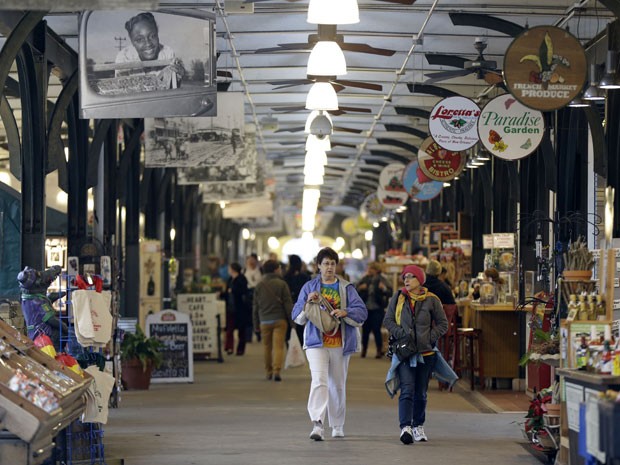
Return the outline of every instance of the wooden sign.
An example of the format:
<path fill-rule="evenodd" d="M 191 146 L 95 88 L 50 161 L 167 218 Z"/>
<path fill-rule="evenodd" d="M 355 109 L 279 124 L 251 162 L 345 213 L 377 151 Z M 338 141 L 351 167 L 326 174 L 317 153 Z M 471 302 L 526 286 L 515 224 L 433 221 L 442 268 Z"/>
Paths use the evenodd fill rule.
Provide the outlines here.
<path fill-rule="evenodd" d="M 443 148 L 436 143 L 432 137 L 428 137 L 423 142 L 418 152 L 418 161 L 420 170 L 431 180 L 445 182 L 453 179 L 461 173 L 465 165 L 466 157 L 462 152 L 451 151 Z"/>
<path fill-rule="evenodd" d="M 504 62 L 504 78 L 508 90 L 515 98 L 528 107 L 543 111 L 550 111 L 564 107 L 581 92 L 586 80 L 587 62 L 584 50 L 579 41 L 566 30 L 552 26 L 538 26 L 526 30 L 514 39 L 506 51 Z"/>
<path fill-rule="evenodd" d="M 146 335 L 155 338 L 161 342 L 163 347 L 160 351 L 163 357 L 162 365 L 152 372 L 152 383 L 193 382 L 193 357 L 192 324 L 188 315 L 172 310 L 165 310 L 148 316 L 146 320 Z"/>

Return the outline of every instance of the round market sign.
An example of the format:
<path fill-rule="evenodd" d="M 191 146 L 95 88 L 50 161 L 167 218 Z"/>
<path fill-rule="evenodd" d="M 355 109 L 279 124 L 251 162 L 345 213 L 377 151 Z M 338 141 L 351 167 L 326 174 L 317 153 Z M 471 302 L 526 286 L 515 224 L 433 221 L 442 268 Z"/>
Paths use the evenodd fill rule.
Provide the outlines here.
<path fill-rule="evenodd" d="M 489 101 L 482 111 L 478 121 L 478 130 L 481 142 L 487 150 L 495 156 L 508 160 L 514 160 L 522 158 L 534 152 L 542 141 L 545 129 L 543 114 L 539 111 L 527 107 L 519 102 L 510 94 L 504 94 Z"/>
<path fill-rule="evenodd" d="M 476 128 L 477 120 L 480 113 L 480 109 L 475 102 L 464 97 L 457 96 L 447 98 L 440 101 L 433 109 L 429 118 L 429 131 L 432 137 L 437 143 L 442 148 L 453 151 L 462 151 L 470 148 L 478 142 L 478 136 Z"/>
<path fill-rule="evenodd" d="M 382 217 L 386 216 L 388 212 L 384 206 L 380 201 L 376 193 L 372 193 L 365 198 L 360 208 L 360 215 L 365 219 L 370 222 L 379 221 Z"/>
<path fill-rule="evenodd" d="M 381 202 L 386 208 L 393 209 L 398 207 L 405 203 L 408 197 L 408 195 L 402 183 L 402 175 L 406 165 L 399 163 L 393 163 L 384 167 L 379 176 L 379 185 L 377 190 L 377 194 Z"/>
<path fill-rule="evenodd" d="M 418 161 L 413 161 L 407 165 L 403 173 L 403 184 L 409 196 L 414 199 L 421 201 L 431 200 L 439 194 L 443 188 L 443 183 L 437 181 L 421 182 L 418 177 L 419 167 Z"/>
<path fill-rule="evenodd" d="M 466 158 L 462 152 L 456 152 L 445 149 L 439 146 L 432 137 L 428 137 L 423 142 L 418 152 L 418 158 L 419 168 L 428 179 L 438 181 L 448 181 L 459 175 L 462 171 L 466 162 Z"/>
<path fill-rule="evenodd" d="M 402 191 L 389 191 L 384 189 L 380 186 L 378 186 L 377 191 L 377 196 L 379 200 L 385 208 L 390 209 L 395 209 L 401 206 L 405 203 L 408 198 L 408 194 L 404 189 L 404 187 Z M 401 177 L 402 175 L 402 169 L 401 171 Z"/>
<path fill-rule="evenodd" d="M 587 62 L 584 50 L 579 41 L 566 30 L 552 26 L 538 26 L 526 30 L 516 37 L 507 49 L 504 60 L 504 79 L 510 93 L 520 102 L 531 108 L 543 111 L 555 110 L 564 107 L 581 92 L 586 80 Z"/>

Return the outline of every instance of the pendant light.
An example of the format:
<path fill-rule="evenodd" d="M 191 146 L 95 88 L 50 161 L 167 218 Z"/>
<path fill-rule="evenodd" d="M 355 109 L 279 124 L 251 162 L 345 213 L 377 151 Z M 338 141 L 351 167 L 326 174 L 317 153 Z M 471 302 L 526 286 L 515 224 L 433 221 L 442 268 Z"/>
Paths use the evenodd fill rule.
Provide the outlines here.
<path fill-rule="evenodd" d="M 359 10 L 357 0 L 310 0 L 308 8 L 307 22 L 313 24 L 330 24 L 334 25 L 341 24 L 355 24 L 359 22 Z"/>
<path fill-rule="evenodd" d="M 593 63 L 590 65 L 589 84 L 587 88 L 584 92 L 582 99 L 588 101 L 604 100 L 606 98 L 599 91 L 597 84 L 597 65 Z"/>
<path fill-rule="evenodd" d="M 334 41 L 321 40 L 317 42 L 311 51 L 307 66 L 307 75 L 314 76 L 332 76 L 347 75 L 347 70 L 345 57 L 339 45 Z"/>
<path fill-rule="evenodd" d="M 336 93 L 332 85 L 327 82 L 315 82 L 310 89 L 306 101 L 306 109 L 313 110 L 338 110 L 338 101 Z"/>
<path fill-rule="evenodd" d="M 616 71 L 617 65 L 617 53 L 613 50 L 608 50 L 606 57 L 606 72 L 605 74 L 599 83 L 599 89 L 616 89 L 620 88 L 620 79 Z"/>

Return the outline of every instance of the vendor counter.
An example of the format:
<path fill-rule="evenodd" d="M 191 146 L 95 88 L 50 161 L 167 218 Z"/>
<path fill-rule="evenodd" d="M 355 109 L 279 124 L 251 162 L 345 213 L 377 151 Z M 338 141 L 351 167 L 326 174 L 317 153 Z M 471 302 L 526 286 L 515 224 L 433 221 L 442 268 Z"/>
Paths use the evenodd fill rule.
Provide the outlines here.
<path fill-rule="evenodd" d="M 520 343 L 519 316 L 513 304 L 483 304 L 467 299 L 458 299 L 457 304 L 462 320 L 462 327 L 472 327 L 482 330 L 482 345 L 481 350 L 484 362 L 484 378 L 519 378 Z"/>

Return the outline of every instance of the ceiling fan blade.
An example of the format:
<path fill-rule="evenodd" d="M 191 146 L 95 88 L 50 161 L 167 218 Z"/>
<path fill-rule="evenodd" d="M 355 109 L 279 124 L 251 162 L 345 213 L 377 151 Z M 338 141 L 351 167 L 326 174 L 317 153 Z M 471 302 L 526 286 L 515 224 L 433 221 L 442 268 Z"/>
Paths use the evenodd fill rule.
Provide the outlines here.
<path fill-rule="evenodd" d="M 354 148 L 358 147 L 354 144 L 351 144 L 339 142 L 332 142 L 331 144 L 332 148 L 335 147 L 339 146 L 349 148 Z M 331 154 L 330 156 L 332 156 Z"/>
<path fill-rule="evenodd" d="M 355 107 L 343 106 L 339 106 L 339 110 L 346 112 L 354 112 L 367 113 L 371 113 L 372 111 L 371 109 L 367 108 Z"/>
<path fill-rule="evenodd" d="M 515 37 L 525 30 L 525 28 L 513 22 L 483 14 L 453 12 L 448 14 L 453 24 L 457 26 L 466 26 L 479 27 L 485 29 L 489 29 L 503 33 L 512 37 Z"/>
<path fill-rule="evenodd" d="M 338 79 L 331 82 L 333 83 L 337 83 L 347 87 L 361 88 L 363 89 L 381 91 L 383 90 L 382 85 L 365 82 L 359 81 L 355 81 Z"/>
<path fill-rule="evenodd" d="M 397 114 L 429 119 L 430 115 L 430 111 L 417 108 L 413 107 L 395 106 L 395 110 Z"/>
<path fill-rule="evenodd" d="M 304 126 L 300 126 L 298 127 L 284 128 L 274 131 L 275 133 L 290 132 L 297 132 L 304 131 L 305 127 Z"/>
<path fill-rule="evenodd" d="M 409 134 L 418 137 L 422 139 L 426 139 L 429 135 L 423 131 L 413 127 L 402 125 L 385 123 L 384 126 L 388 132 L 401 132 Z"/>
<path fill-rule="evenodd" d="M 289 106 L 275 107 L 271 107 L 271 110 L 275 111 L 292 112 L 303 110 L 305 109 L 305 105 L 300 105 L 296 106 Z"/>
<path fill-rule="evenodd" d="M 313 48 L 314 44 L 306 42 L 301 42 L 303 43 L 286 43 L 276 44 L 280 47 L 284 49 L 293 50 L 308 50 Z"/>
<path fill-rule="evenodd" d="M 345 50 L 355 52 L 371 54 L 385 56 L 392 56 L 397 52 L 394 50 L 373 47 L 367 44 L 350 43 L 343 42 L 339 44 L 342 50 Z"/>
<path fill-rule="evenodd" d="M 496 85 L 502 83 L 503 83 L 503 76 L 501 72 L 491 71 L 492 70 L 487 70 L 484 74 L 484 79 L 486 83 L 492 85 Z"/>
<path fill-rule="evenodd" d="M 412 5 L 417 0 L 376 0 L 378 1 L 382 1 L 382 2 L 399 4 L 404 5 Z M 266 1 L 264 0 L 263 0 L 261 1 Z"/>
<path fill-rule="evenodd" d="M 433 53 L 426 53 L 425 57 L 427 61 L 430 65 L 438 65 L 449 66 L 463 69 L 466 61 L 470 61 L 468 59 L 454 55 L 439 54 Z"/>
<path fill-rule="evenodd" d="M 465 76 L 473 73 L 477 71 L 474 69 L 464 69 L 462 70 L 456 70 L 446 71 L 434 73 L 429 73 L 430 78 L 424 81 L 424 84 L 428 85 L 432 84 L 457 77 Z"/>
<path fill-rule="evenodd" d="M 431 85 L 421 84 L 408 83 L 407 86 L 411 93 L 416 93 L 432 95 L 444 98 L 456 96 L 460 96 L 460 94 L 441 87 Z"/>
<path fill-rule="evenodd" d="M 313 82 L 309 79 L 286 79 L 288 80 L 283 80 L 267 81 L 268 84 L 276 86 L 302 85 L 309 84 Z"/>
<path fill-rule="evenodd" d="M 363 132 L 361 129 L 350 128 L 338 126 L 333 126 L 333 130 L 335 131 L 344 132 L 350 133 L 359 134 Z"/>
<path fill-rule="evenodd" d="M 312 44 L 306 43 L 286 43 L 284 44 L 279 44 L 275 47 L 260 48 L 254 51 L 254 54 L 258 54 L 280 52 L 301 51 L 310 49 L 312 46 Z"/>
<path fill-rule="evenodd" d="M 233 78 L 233 74 L 229 71 L 221 70 L 217 70 L 216 72 L 216 76 L 228 78 Z"/>

